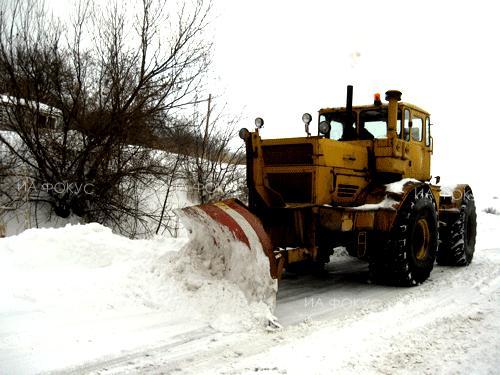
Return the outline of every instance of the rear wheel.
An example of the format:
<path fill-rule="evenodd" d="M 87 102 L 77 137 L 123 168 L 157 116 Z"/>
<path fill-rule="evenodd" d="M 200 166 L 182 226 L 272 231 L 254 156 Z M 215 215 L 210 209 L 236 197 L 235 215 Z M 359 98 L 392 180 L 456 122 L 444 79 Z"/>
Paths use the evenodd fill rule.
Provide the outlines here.
<path fill-rule="evenodd" d="M 370 255 L 370 272 L 371 278 L 379 282 L 405 286 L 418 285 L 428 278 L 433 268 L 438 244 L 438 232 L 436 208 L 431 192 L 427 186 L 420 186 L 410 193 L 400 208 L 388 240 L 385 241 L 384 246 Z"/>
<path fill-rule="evenodd" d="M 475 249 L 477 221 L 475 204 L 473 195 L 471 189 L 466 189 L 464 195 L 460 209 L 459 215 L 446 223 L 446 227 L 444 228 L 442 242 L 439 247 L 437 261 L 438 265 L 457 266 L 465 266 L 471 263 Z"/>

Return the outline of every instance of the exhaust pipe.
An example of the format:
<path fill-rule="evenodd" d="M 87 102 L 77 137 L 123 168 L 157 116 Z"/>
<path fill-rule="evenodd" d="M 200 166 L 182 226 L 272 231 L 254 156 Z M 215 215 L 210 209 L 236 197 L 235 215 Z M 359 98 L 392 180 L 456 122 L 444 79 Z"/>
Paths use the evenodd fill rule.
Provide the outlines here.
<path fill-rule="evenodd" d="M 396 137 L 396 128 L 398 112 L 398 103 L 401 99 L 402 93 L 396 90 L 391 90 L 386 92 L 386 96 L 385 99 L 389 102 L 388 105 L 388 138 Z"/>
<path fill-rule="evenodd" d="M 346 117 L 345 122 L 343 125 L 343 131 L 342 140 L 353 140 L 357 138 L 357 133 L 356 129 L 351 126 L 354 122 L 354 116 L 352 107 L 353 97 L 353 88 L 352 84 L 347 86 L 346 109 Z"/>
<path fill-rule="evenodd" d="M 351 117 L 352 119 L 352 111 L 353 93 L 353 86 L 348 84 L 347 89 L 346 107 L 346 111 Z"/>

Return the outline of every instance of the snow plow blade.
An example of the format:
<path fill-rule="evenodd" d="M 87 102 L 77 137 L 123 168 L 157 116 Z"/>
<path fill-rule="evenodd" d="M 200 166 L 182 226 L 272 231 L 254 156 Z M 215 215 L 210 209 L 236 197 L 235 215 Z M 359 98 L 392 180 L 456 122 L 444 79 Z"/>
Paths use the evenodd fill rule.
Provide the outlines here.
<path fill-rule="evenodd" d="M 201 225 L 208 233 L 214 237 L 215 244 L 221 239 L 216 238 L 218 230 L 223 230 L 228 232 L 230 236 L 246 245 L 249 249 L 253 249 L 264 252 L 269 261 L 270 274 L 273 279 L 279 279 L 283 270 L 284 264 L 284 258 L 279 254 L 274 254 L 272 244 L 259 219 L 253 214 L 248 209 L 242 202 L 236 199 L 230 199 L 218 202 L 187 207 L 177 210 L 176 213 L 187 230 L 192 233 L 196 225 Z"/>

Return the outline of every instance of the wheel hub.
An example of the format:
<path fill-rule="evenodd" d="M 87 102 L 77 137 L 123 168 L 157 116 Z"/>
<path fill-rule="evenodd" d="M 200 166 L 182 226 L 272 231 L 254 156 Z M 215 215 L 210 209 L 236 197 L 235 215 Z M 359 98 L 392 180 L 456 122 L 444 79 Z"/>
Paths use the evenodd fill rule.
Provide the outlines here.
<path fill-rule="evenodd" d="M 430 232 L 428 224 L 426 219 L 422 218 L 416 222 L 414 242 L 415 256 L 418 261 L 422 261 L 427 258 L 430 239 Z"/>

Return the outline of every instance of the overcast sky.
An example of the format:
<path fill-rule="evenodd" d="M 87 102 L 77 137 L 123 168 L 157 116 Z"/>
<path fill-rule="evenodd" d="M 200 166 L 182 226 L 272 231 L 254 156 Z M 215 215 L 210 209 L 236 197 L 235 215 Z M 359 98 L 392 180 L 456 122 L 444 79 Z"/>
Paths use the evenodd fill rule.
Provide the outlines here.
<path fill-rule="evenodd" d="M 477 177 L 484 177 L 491 181 L 498 181 L 500 154 L 498 147 L 500 123 L 496 114 L 500 107 L 500 56 L 498 6 L 494 1 L 323 1 L 215 0 L 217 14 L 215 42 L 215 68 L 221 87 L 225 87 L 226 99 L 235 109 L 240 108 L 248 118 L 242 126 L 253 127 L 253 117 L 260 116 L 265 119 L 264 137 L 304 135 L 301 119 L 302 112 L 310 112 L 315 119 L 319 108 L 345 105 L 346 84 L 354 84 L 354 104 L 372 103 L 373 93 L 396 89 L 403 91 L 403 100 L 419 105 L 431 113 L 435 140 L 435 174 L 448 175 L 470 181 Z"/>
<path fill-rule="evenodd" d="M 345 105 L 346 84 L 354 84 L 354 105 L 371 103 L 375 92 L 385 93 L 389 88 L 403 91 L 403 100 L 419 105 L 431 113 L 435 145 L 434 174 L 448 175 L 465 182 L 478 178 L 492 182 L 499 180 L 498 175 L 500 123 L 497 119 L 500 97 L 500 60 L 498 8 L 494 1 L 477 0 L 473 1 L 354 1 L 214 0 L 213 36 L 215 45 L 213 73 L 217 78 L 213 86 L 214 94 L 221 94 L 232 112 L 244 114 L 241 126 L 252 128 L 255 116 L 263 117 L 266 123 L 261 135 L 268 137 L 304 135 L 301 114 L 309 111 L 316 120 L 319 108 Z M 60 10 L 65 1 L 51 0 Z"/>

